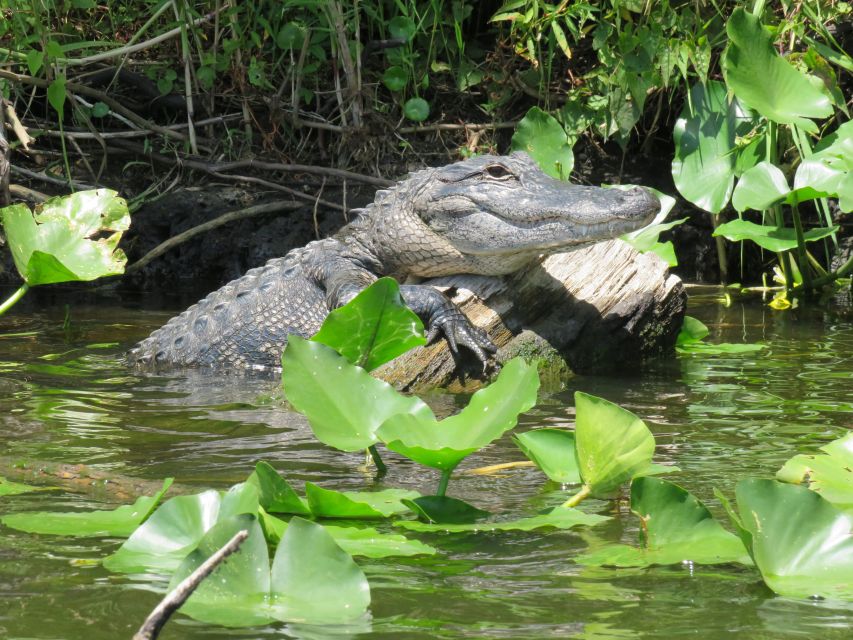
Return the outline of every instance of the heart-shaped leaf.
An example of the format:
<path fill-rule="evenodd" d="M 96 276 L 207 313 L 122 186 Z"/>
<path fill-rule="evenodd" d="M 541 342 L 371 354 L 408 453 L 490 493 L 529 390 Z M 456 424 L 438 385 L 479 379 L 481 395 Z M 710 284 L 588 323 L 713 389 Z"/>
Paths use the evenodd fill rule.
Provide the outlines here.
<path fill-rule="evenodd" d="M 255 469 L 246 482 L 255 485 L 259 493 L 259 504 L 266 511 L 272 513 L 289 513 L 299 515 L 310 515 L 311 511 L 306 503 L 274 468 L 266 462 L 260 461 L 256 464 Z"/>
<path fill-rule="evenodd" d="M 535 160 L 546 174 L 558 179 L 568 180 L 573 167 L 574 161 L 572 146 L 574 140 L 570 139 L 565 130 L 555 118 L 538 107 L 531 107 L 523 118 L 518 124 L 512 138 L 511 147 L 513 151 L 519 150 L 524 151 Z"/>
<path fill-rule="evenodd" d="M 810 489 L 819 493 L 835 506 L 848 511 L 853 511 L 853 434 L 849 434 L 821 448 L 826 454 L 810 455 L 797 455 L 786 462 L 776 475 L 777 480 L 790 483 L 799 483 L 806 482 Z"/>
<path fill-rule="evenodd" d="M 546 475 L 550 480 L 564 484 L 576 484 L 582 482 L 579 471 L 575 447 L 575 436 L 573 432 L 564 429 L 552 428 L 545 428 L 514 435 L 513 439 L 526 456 L 536 464 Z"/>
<path fill-rule="evenodd" d="M 400 489 L 390 489 L 374 492 L 341 492 L 320 487 L 308 481 L 305 486 L 307 500 L 313 515 L 319 518 L 386 518 L 398 513 L 404 512 L 409 509 L 401 500 L 420 497 L 418 492 Z"/>

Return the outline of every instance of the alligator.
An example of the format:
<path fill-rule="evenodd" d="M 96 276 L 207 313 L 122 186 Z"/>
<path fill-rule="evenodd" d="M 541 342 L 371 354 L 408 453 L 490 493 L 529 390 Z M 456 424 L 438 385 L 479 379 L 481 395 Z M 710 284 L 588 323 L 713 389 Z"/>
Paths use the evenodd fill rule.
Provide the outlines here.
<path fill-rule="evenodd" d="M 204 366 L 236 368 L 280 367 L 282 352 L 291 333 L 308 338 L 318 330 L 329 311 L 346 303 L 380 276 L 390 276 L 403 283 L 399 289 L 406 304 L 423 320 L 429 342 L 443 334 L 455 355 L 463 345 L 485 364 L 496 349 L 486 333 L 473 325 L 443 293 L 425 284 L 412 284 L 420 279 L 457 274 L 504 275 L 517 271 L 540 255 L 568 250 L 618 236 L 647 225 L 661 207 L 656 197 L 641 187 L 625 190 L 576 185 L 549 177 L 524 151 L 507 156 L 482 155 L 441 167 L 417 171 L 393 187 L 377 192 L 373 203 L 358 212 L 358 217 L 331 237 L 309 243 L 248 272 L 198 302 L 154 332 L 128 353 L 129 362 L 142 367 Z"/>

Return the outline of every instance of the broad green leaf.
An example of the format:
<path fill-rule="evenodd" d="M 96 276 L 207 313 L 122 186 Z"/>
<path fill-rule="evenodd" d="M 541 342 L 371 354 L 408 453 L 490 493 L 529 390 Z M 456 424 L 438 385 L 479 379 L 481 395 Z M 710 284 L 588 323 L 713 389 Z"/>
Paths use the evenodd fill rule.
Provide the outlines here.
<path fill-rule="evenodd" d="M 642 420 L 632 413 L 606 400 L 580 392 L 575 392 L 576 416 L 576 446 L 581 478 L 593 497 L 610 498 L 622 484 L 643 473 L 650 467 L 655 445 L 654 437 Z"/>
<path fill-rule="evenodd" d="M 853 600 L 853 514 L 840 510 L 817 493 L 802 487 L 761 479 L 740 480 L 736 488 L 737 505 L 743 525 L 752 537 L 752 556 L 767 586 L 781 595 L 806 598 L 815 597 L 834 599 Z"/>
<path fill-rule="evenodd" d="M 681 354 L 704 354 L 705 356 L 747 353 L 751 353 L 765 349 L 768 345 L 753 343 L 719 343 L 715 344 L 699 342 L 676 347 L 676 351 Z"/>
<path fill-rule="evenodd" d="M 736 562 L 751 564 L 746 550 L 741 540 L 721 526 L 702 503 L 680 486 L 658 478 L 644 477 L 633 479 L 631 489 L 631 511 L 641 519 L 641 546 L 614 545 L 606 546 L 581 556 L 577 560 L 580 564 L 618 566 L 624 567 L 675 564 L 690 562 L 701 564 L 715 564 Z"/>
<path fill-rule="evenodd" d="M 761 225 L 740 219 L 736 219 L 716 227 L 713 236 L 722 236 L 732 241 L 751 240 L 757 243 L 761 247 L 770 251 L 778 252 L 791 250 L 797 247 L 796 231 L 792 228 Z M 829 236 L 838 231 L 838 226 L 811 229 L 804 232 L 804 238 L 806 242 L 812 242 Z"/>
<path fill-rule="evenodd" d="M 382 77 L 382 82 L 389 90 L 394 92 L 401 91 L 405 88 L 408 83 L 408 74 L 401 66 L 390 66 L 384 73 Z"/>
<path fill-rule="evenodd" d="M 10 481 L 0 476 L 0 496 L 11 495 L 16 495 L 29 492 L 49 490 L 56 489 L 53 487 L 46 487 L 32 486 Z"/>
<path fill-rule="evenodd" d="M 677 337 L 676 346 L 683 346 L 698 343 L 710 334 L 706 325 L 697 319 L 693 317 L 685 315 L 681 329 Z"/>
<path fill-rule="evenodd" d="M 271 571 L 267 548 L 262 531 L 256 520 L 248 515 L 225 519 L 213 527 L 175 573 L 170 584 L 171 590 L 242 529 L 249 530 L 249 536 L 237 552 L 211 574 L 182 607 L 181 611 L 200 621 L 234 627 L 261 625 L 277 620 L 285 622 L 340 623 L 364 616 L 370 601 L 369 586 L 363 573 L 348 554 L 340 548 L 322 526 L 296 517 L 289 524 L 277 549 Z"/>
<path fill-rule="evenodd" d="M 351 555 L 378 558 L 397 556 L 432 555 L 436 553 L 436 549 L 419 541 L 407 538 L 401 535 L 381 533 L 374 528 L 324 525 L 325 529 L 342 549 Z M 267 540 L 272 545 L 278 545 L 288 526 L 286 522 L 278 518 L 262 512 L 260 522 Z"/>
<path fill-rule="evenodd" d="M 523 119 L 519 122 L 511 141 L 511 149 L 524 151 L 537 162 L 544 172 L 557 179 L 568 180 L 574 164 L 574 158 L 572 149 L 573 141 L 555 118 L 537 107 L 531 107 Z"/>
<path fill-rule="evenodd" d="M 386 518 L 398 513 L 407 511 L 408 507 L 400 501 L 404 499 L 413 499 L 419 496 L 419 492 L 400 489 L 390 489 L 374 492 L 341 492 L 320 487 L 307 481 L 305 487 L 307 500 L 312 513 L 315 517 L 330 518 Z"/>
<path fill-rule="evenodd" d="M 391 19 L 388 24 L 389 32 L 393 38 L 405 40 L 407 42 L 412 40 L 418 28 L 412 19 L 405 16 L 398 16 Z"/>
<path fill-rule="evenodd" d="M 725 85 L 716 81 L 708 81 L 707 84 L 697 83 L 690 89 L 690 99 L 685 101 L 685 105 L 674 127 L 675 156 L 672 163 L 672 173 L 676 188 L 690 202 L 711 213 L 719 213 L 728 203 L 733 190 L 736 158 L 735 153 L 736 106 L 729 100 Z"/>
<path fill-rule="evenodd" d="M 452 523 L 429 523 L 417 521 L 397 521 L 395 525 L 411 530 L 425 532 L 472 532 L 495 531 L 508 531 L 512 530 L 527 531 L 542 528 L 568 529 L 578 526 L 594 526 L 611 518 L 608 517 L 585 513 L 576 509 L 563 507 L 556 507 L 548 513 L 509 521 L 465 523 L 456 524 Z"/>
<path fill-rule="evenodd" d="M 518 415 L 530 409 L 536 402 L 539 380 L 536 367 L 529 365 L 521 358 L 515 358 L 506 363 L 495 381 L 472 396 L 468 405 L 457 414 L 438 422 L 432 413 L 399 413 L 386 419 L 377 432 L 388 448 L 427 466 L 446 471 L 452 470 L 468 455 L 482 448 L 516 425 Z"/>
<path fill-rule="evenodd" d="M 234 487 L 222 496 L 219 491 L 211 490 L 195 495 L 174 497 L 163 504 L 141 525 L 115 553 L 104 560 L 104 566 L 111 571 L 130 573 L 146 572 L 169 573 L 175 570 L 189 553 L 195 549 L 205 534 L 222 518 L 228 518 L 246 513 L 253 515 L 258 511 L 258 491 L 254 486 L 244 483 Z"/>
<path fill-rule="evenodd" d="M 25 205 L 13 205 L 0 210 L 0 215 L 18 272 L 30 286 L 69 281 L 88 281 L 105 276 L 123 273 L 126 258 L 117 245 L 123 231 L 129 227 L 129 217 L 125 201 L 117 196 L 116 192 L 104 189 L 76 193 L 62 198 L 54 198 L 37 207 L 33 216 Z M 88 238 L 104 231 L 114 232 L 107 237 L 95 240 Z"/>
<path fill-rule="evenodd" d="M 424 496 L 411 500 L 404 500 L 404 504 L 416 514 L 421 521 L 431 523 L 453 524 L 470 523 L 488 516 L 489 512 L 480 509 L 462 500 L 446 496 Z"/>
<path fill-rule="evenodd" d="M 415 347 L 426 343 L 421 320 L 405 305 L 399 291 L 399 286 L 395 280 L 385 277 L 378 280 L 366 288 L 347 304 L 330 312 L 319 331 L 310 339 L 331 347 L 351 363 L 370 371 Z"/>
<path fill-rule="evenodd" d="M 744 173 L 738 183 L 733 196 L 732 203 L 737 212 L 749 209 L 760 211 L 767 209 L 774 204 L 784 199 L 790 192 L 790 188 L 784 175 L 781 170 L 770 162 L 764 161 L 759 163 Z"/>
<path fill-rule="evenodd" d="M 64 105 L 67 97 L 66 80 L 65 76 L 57 76 L 50 84 L 47 89 L 47 98 L 49 103 L 59 115 L 60 121 L 64 116 Z"/>
<path fill-rule="evenodd" d="M 818 79 L 801 73 L 775 51 L 772 34 L 761 24 L 760 18 L 738 8 L 732 14 L 726 26 L 729 40 L 723 63 L 727 84 L 737 97 L 768 119 L 783 124 L 794 124 L 810 132 L 817 132 L 817 127 L 810 118 L 826 118 L 833 114 L 831 102 Z"/>
<path fill-rule="evenodd" d="M 794 180 L 794 185 L 797 190 L 807 187 L 833 195 L 838 198 L 840 207 L 843 212 L 853 211 L 853 122 L 849 121 L 841 125 L 836 131 L 822 139 L 814 154 L 804 160 L 798 168 Z"/>
<path fill-rule="evenodd" d="M 297 22 L 288 22 L 282 26 L 275 38 L 276 45 L 282 49 L 288 50 L 302 48 L 302 44 L 305 36 L 305 28 Z"/>
<path fill-rule="evenodd" d="M 266 462 L 259 461 L 247 482 L 255 485 L 259 493 L 259 504 L 266 511 L 272 513 L 287 513 L 299 515 L 310 515 L 311 511 L 306 503 L 274 468 Z"/>
<path fill-rule="evenodd" d="M 316 437 L 325 444 L 346 451 L 354 451 L 366 448 L 379 440 L 375 432 L 385 420 L 397 414 L 408 414 L 434 420 L 432 412 L 419 398 L 401 395 L 388 384 L 371 376 L 363 369 L 350 364 L 347 360 L 325 345 L 290 335 L 284 352 L 282 378 L 287 399 L 296 410 L 306 415 Z"/>
<path fill-rule="evenodd" d="M 525 455 L 537 465 L 546 475 L 550 480 L 564 484 L 576 484 L 581 482 L 575 448 L 575 437 L 574 433 L 565 429 L 553 428 L 546 428 L 513 435 L 513 439 Z"/>
<path fill-rule="evenodd" d="M 797 455 L 788 460 L 775 476 L 778 480 L 790 483 L 806 483 L 808 488 L 819 493 L 827 500 L 839 508 L 853 512 L 853 434 L 849 434 L 821 448 L 826 453 L 814 455 Z"/>
<path fill-rule="evenodd" d="M 403 110 L 405 117 L 414 122 L 422 122 L 428 118 L 430 111 L 429 103 L 425 100 L 417 96 L 406 101 L 403 106 Z"/>
<path fill-rule="evenodd" d="M 31 49 L 26 54 L 27 67 L 31 76 L 35 76 L 42 67 L 44 62 L 45 52 Z"/>
<path fill-rule="evenodd" d="M 104 537 L 108 536 L 125 537 L 131 535 L 153 510 L 172 483 L 173 478 L 166 478 L 162 488 L 154 496 L 138 498 L 134 504 L 122 506 L 110 511 L 66 512 L 28 512 L 3 516 L 0 521 L 8 527 L 32 533 L 81 537 Z"/>

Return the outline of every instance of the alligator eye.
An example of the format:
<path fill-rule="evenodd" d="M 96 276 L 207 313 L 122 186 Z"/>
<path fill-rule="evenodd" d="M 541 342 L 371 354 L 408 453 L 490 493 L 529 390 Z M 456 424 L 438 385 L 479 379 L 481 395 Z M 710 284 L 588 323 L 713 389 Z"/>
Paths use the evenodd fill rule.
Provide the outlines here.
<path fill-rule="evenodd" d="M 514 179 L 515 178 L 514 174 L 502 165 L 496 164 L 487 166 L 484 170 L 487 175 L 493 179 L 504 180 Z"/>

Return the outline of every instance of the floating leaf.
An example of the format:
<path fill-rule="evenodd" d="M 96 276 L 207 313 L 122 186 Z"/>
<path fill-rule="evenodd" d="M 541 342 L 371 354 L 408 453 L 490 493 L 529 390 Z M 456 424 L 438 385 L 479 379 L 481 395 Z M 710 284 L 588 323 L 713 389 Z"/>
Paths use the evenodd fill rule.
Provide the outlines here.
<path fill-rule="evenodd" d="M 690 97 L 685 104 L 673 130 L 676 151 L 672 164 L 672 173 L 676 188 L 688 200 L 697 206 L 711 213 L 719 213 L 729 202 L 734 184 L 736 156 L 735 151 L 736 106 L 729 101 L 725 84 L 715 81 L 709 81 L 705 84 L 697 83 L 690 89 Z"/>
<path fill-rule="evenodd" d="M 363 369 L 350 364 L 347 360 L 325 345 L 290 335 L 284 352 L 282 378 L 287 399 L 295 409 L 306 415 L 316 437 L 325 444 L 346 451 L 354 451 L 366 448 L 379 441 L 375 432 L 386 419 L 397 414 L 409 414 L 433 419 L 432 411 L 419 398 L 401 395 L 388 384 L 371 376 Z"/>
<path fill-rule="evenodd" d="M 580 556 L 577 561 L 582 564 L 616 566 L 622 567 L 679 564 L 687 561 L 699 564 L 715 564 L 736 562 L 751 564 L 747 552 L 739 538 L 722 527 L 702 503 L 680 486 L 661 479 L 644 477 L 633 479 L 631 489 L 631 511 L 641 519 L 641 547 L 622 545 L 610 545 Z"/>
<path fill-rule="evenodd" d="M 728 343 L 709 344 L 701 341 L 709 334 L 708 328 L 696 318 L 685 316 L 682 327 L 676 340 L 676 352 L 683 354 L 703 354 L 707 355 L 718 354 L 732 354 L 752 352 L 764 349 L 768 345 L 758 344 Z"/>
<path fill-rule="evenodd" d="M 54 512 L 26 512 L 3 516 L 0 520 L 6 526 L 31 533 L 83 537 L 113 536 L 122 537 L 130 536 L 149 515 L 172 484 L 173 478 L 166 478 L 162 487 L 154 496 L 138 498 L 134 504 L 122 506 L 110 511 Z M 0 495 L 4 485 L 0 484 Z"/>
<path fill-rule="evenodd" d="M 642 420 L 632 413 L 606 400 L 580 392 L 575 392 L 576 426 L 575 435 L 580 474 L 591 495 L 604 498 L 611 497 L 618 487 L 636 476 L 643 475 L 649 469 L 655 446 L 654 437 Z"/>
<path fill-rule="evenodd" d="M 563 507 L 557 507 L 547 513 L 531 517 L 507 521 L 466 523 L 457 524 L 449 523 L 429 523 L 417 521 L 399 521 L 394 524 L 414 531 L 429 532 L 465 532 L 508 531 L 512 530 L 527 531 L 543 528 L 569 529 L 578 526 L 593 526 L 599 523 L 611 519 L 608 517 L 585 513 L 576 509 Z"/>
<path fill-rule="evenodd" d="M 572 147 L 572 142 L 564 129 L 554 117 L 537 107 L 531 107 L 524 118 L 520 121 L 512 138 L 511 149 L 524 151 L 537 162 L 545 173 L 555 178 L 567 180 L 572 170 L 574 162 Z"/>
<path fill-rule="evenodd" d="M 417 315 L 406 306 L 400 294 L 399 286 L 394 279 L 385 277 L 378 280 L 366 288 L 347 304 L 330 312 L 319 331 L 310 339 L 331 347 L 351 363 L 370 371 L 415 347 L 426 343 L 423 333 L 423 325 Z"/>
<path fill-rule="evenodd" d="M 123 273 L 126 258 L 117 245 L 122 233 L 130 225 L 126 202 L 113 191 L 105 189 L 78 192 L 68 196 L 52 199 L 36 207 L 33 215 L 25 205 L 13 205 L 0 210 L 0 215 L 17 269 L 29 286 L 70 281 L 88 281 L 105 276 Z M 104 231 L 113 232 L 110 236 L 96 240 L 88 239 Z"/>
<path fill-rule="evenodd" d="M 289 513 L 299 515 L 310 515 L 311 511 L 306 503 L 274 468 L 266 462 L 259 461 L 247 481 L 258 489 L 260 506 L 269 513 Z"/>
<path fill-rule="evenodd" d="M 797 247 L 797 241 L 795 229 L 791 228 L 757 224 L 741 219 L 736 219 L 718 226 L 713 233 L 714 236 L 722 236 L 732 241 L 751 240 L 763 248 L 775 252 L 788 251 Z M 805 242 L 812 242 L 829 236 L 838 231 L 839 227 L 816 228 L 808 230 L 803 233 Z"/>
<path fill-rule="evenodd" d="M 783 124 L 794 124 L 809 132 L 817 132 L 817 127 L 810 118 L 824 118 L 832 115 L 832 105 L 819 79 L 801 73 L 775 51 L 772 34 L 762 25 L 759 17 L 738 8 L 732 14 L 726 26 L 729 42 L 723 63 L 727 83 L 736 96 L 768 119 Z"/>
<path fill-rule="evenodd" d="M 420 497 L 418 492 L 400 489 L 390 489 L 374 492 L 341 492 L 320 487 L 310 482 L 305 482 L 306 496 L 312 513 L 315 517 L 332 518 L 386 518 L 398 513 L 404 512 L 409 509 L 401 500 Z"/>
<path fill-rule="evenodd" d="M 736 488 L 737 505 L 743 525 L 751 536 L 753 558 L 766 584 L 778 594 L 794 597 L 820 597 L 834 599 L 853 600 L 853 514 L 841 511 L 817 493 L 802 487 L 761 479 L 740 480 Z"/>
<path fill-rule="evenodd" d="M 404 500 L 404 504 L 414 512 L 423 522 L 449 524 L 468 523 L 489 516 L 489 512 L 477 508 L 462 500 L 446 496 L 424 496 L 411 500 Z"/>
<path fill-rule="evenodd" d="M 546 475 L 551 481 L 567 484 L 576 484 L 581 482 L 575 448 L 575 434 L 567 429 L 547 428 L 534 430 L 514 435 L 513 439 L 526 456 L 536 464 Z"/>
<path fill-rule="evenodd" d="M 775 476 L 778 480 L 790 483 L 807 483 L 808 488 L 819 493 L 827 500 L 841 509 L 853 511 L 853 433 L 820 448 L 826 454 L 810 455 L 797 455 L 788 460 Z"/>
<path fill-rule="evenodd" d="M 195 549 L 203 537 L 219 519 L 239 515 L 243 509 L 254 515 L 258 509 L 258 492 L 254 486 L 244 483 L 232 488 L 223 498 L 218 491 L 211 490 L 195 495 L 174 497 L 163 504 L 141 525 L 115 553 L 104 560 L 104 566 L 111 571 L 131 573 L 150 571 L 161 573 L 169 573 L 175 570 L 189 553 Z"/>
<path fill-rule="evenodd" d="M 389 448 L 424 465 L 445 471 L 451 471 L 469 454 L 482 448 L 516 425 L 519 414 L 535 405 L 539 383 L 536 367 L 529 365 L 520 358 L 515 358 L 507 362 L 494 382 L 473 395 L 468 405 L 457 414 L 438 422 L 432 413 L 399 413 L 386 419 L 377 433 Z"/>
<path fill-rule="evenodd" d="M 10 481 L 0 476 L 0 496 L 11 495 L 16 495 L 29 492 L 55 489 L 52 487 L 40 487 L 23 484 Z"/>

